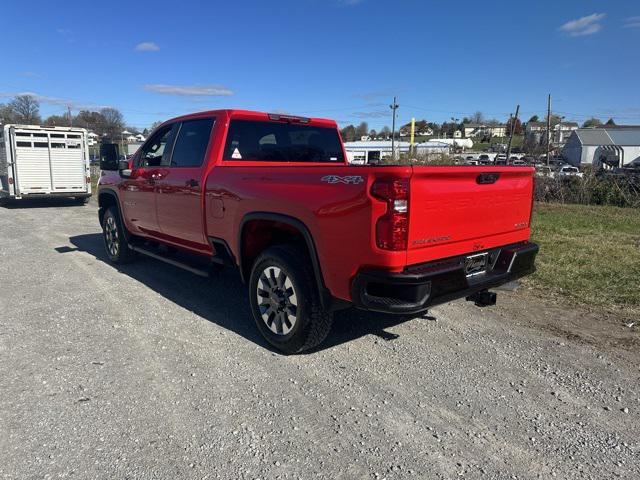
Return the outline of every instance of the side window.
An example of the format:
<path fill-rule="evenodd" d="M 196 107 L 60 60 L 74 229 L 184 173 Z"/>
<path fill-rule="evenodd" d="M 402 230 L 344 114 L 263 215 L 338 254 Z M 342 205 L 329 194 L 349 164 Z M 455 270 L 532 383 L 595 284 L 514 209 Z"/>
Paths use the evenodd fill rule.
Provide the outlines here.
<path fill-rule="evenodd" d="M 202 165 L 208 146 L 214 121 L 211 117 L 205 119 L 201 119 L 185 121 L 180 125 L 171 157 L 170 162 L 170 167 L 198 167 Z"/>
<path fill-rule="evenodd" d="M 137 163 L 137 167 L 151 167 L 160 166 L 162 163 L 163 157 L 168 158 L 170 151 L 170 144 L 172 140 L 173 125 L 169 125 L 164 127 L 153 136 L 143 147 Z"/>

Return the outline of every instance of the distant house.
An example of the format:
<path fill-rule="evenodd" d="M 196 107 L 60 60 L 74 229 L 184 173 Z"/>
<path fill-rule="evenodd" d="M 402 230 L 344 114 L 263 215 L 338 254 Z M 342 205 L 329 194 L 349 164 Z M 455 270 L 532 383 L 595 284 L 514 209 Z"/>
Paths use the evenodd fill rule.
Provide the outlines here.
<path fill-rule="evenodd" d="M 506 124 L 498 124 L 472 123 L 468 123 L 463 125 L 464 133 L 465 138 L 476 137 L 506 137 Z"/>
<path fill-rule="evenodd" d="M 562 150 L 562 154 L 568 162 L 575 166 L 582 164 L 592 164 L 598 168 L 608 165 L 621 167 L 627 165 L 633 161 L 640 158 L 640 126 L 617 126 L 613 127 L 579 128 L 572 131 Z"/>
<path fill-rule="evenodd" d="M 428 127 L 427 128 L 420 131 L 416 131 L 415 134 L 416 137 L 421 136 L 433 136 L 433 129 L 432 129 Z M 411 134 L 410 128 L 401 128 L 399 134 L 402 137 L 410 137 L 410 132 Z"/>
<path fill-rule="evenodd" d="M 96 133 L 92 132 L 88 132 L 87 137 L 87 145 L 89 146 L 93 146 L 97 144 L 98 142 L 99 137 Z"/>
<path fill-rule="evenodd" d="M 541 134 L 547 131 L 547 123 L 545 122 L 535 122 L 531 121 L 526 123 L 525 133 L 528 134 Z"/>
<path fill-rule="evenodd" d="M 579 127 L 578 123 L 574 122 L 563 122 L 558 124 L 553 127 L 553 134 L 552 141 L 561 146 L 565 144 L 568 139 L 573 131 L 577 130 Z"/>
<path fill-rule="evenodd" d="M 137 141 L 136 136 L 132 135 L 130 135 L 126 137 L 126 141 L 129 143 L 135 143 Z"/>
<path fill-rule="evenodd" d="M 135 138 L 137 142 L 144 142 L 146 140 L 144 135 L 139 133 L 140 134 L 135 135 Z"/>

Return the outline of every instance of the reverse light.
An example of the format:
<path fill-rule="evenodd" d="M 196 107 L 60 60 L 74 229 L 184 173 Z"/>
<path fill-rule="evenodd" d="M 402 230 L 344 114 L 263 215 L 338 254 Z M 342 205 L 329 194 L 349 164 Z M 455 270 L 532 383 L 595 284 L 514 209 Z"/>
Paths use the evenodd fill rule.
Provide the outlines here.
<path fill-rule="evenodd" d="M 371 188 L 371 195 L 375 198 L 385 202 L 387 205 L 387 210 L 385 214 L 379 218 L 376 224 L 376 243 L 379 248 L 387 250 L 406 250 L 408 242 L 408 211 L 409 189 L 409 179 L 381 179 L 374 182 Z"/>

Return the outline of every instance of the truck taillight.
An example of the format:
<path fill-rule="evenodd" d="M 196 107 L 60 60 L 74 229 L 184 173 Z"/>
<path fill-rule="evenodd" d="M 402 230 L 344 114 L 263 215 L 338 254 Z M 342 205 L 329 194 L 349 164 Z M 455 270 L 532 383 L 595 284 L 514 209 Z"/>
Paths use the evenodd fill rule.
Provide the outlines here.
<path fill-rule="evenodd" d="M 374 182 L 371 188 L 371 193 L 374 198 L 384 201 L 387 205 L 387 210 L 385 214 L 379 218 L 376 224 L 376 243 L 379 248 L 387 250 L 406 250 L 408 241 L 408 213 L 409 191 L 409 179 L 396 179 L 381 179 Z"/>
<path fill-rule="evenodd" d="M 9 185 L 10 184 L 14 184 L 14 179 L 10 177 L 8 180 Z"/>

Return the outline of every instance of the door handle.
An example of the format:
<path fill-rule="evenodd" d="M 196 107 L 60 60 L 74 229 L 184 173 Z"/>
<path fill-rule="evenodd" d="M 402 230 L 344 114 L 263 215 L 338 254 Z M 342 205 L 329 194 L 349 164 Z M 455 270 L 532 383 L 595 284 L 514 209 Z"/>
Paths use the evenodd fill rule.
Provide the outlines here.
<path fill-rule="evenodd" d="M 198 181 L 194 179 L 191 179 L 186 181 L 186 186 L 191 187 L 196 187 L 200 184 L 199 183 Z"/>

